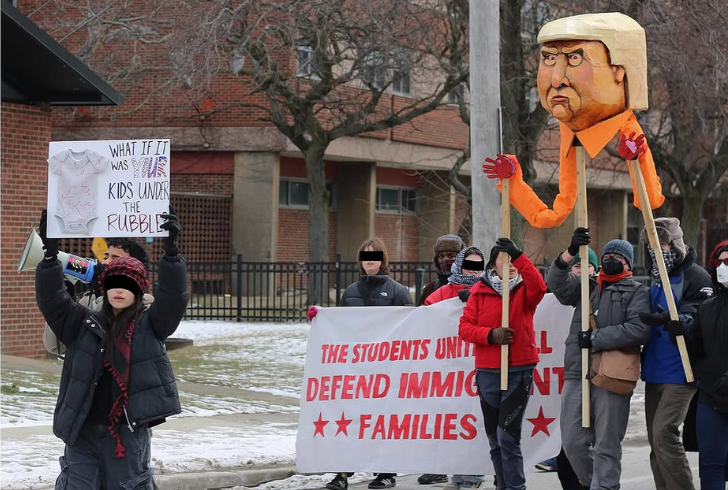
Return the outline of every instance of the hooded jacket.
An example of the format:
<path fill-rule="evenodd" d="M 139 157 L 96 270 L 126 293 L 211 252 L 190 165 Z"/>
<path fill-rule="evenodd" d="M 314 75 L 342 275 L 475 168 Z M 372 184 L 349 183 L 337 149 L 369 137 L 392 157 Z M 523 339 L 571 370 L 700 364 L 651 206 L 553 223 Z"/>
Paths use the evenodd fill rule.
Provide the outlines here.
<path fill-rule="evenodd" d="M 107 325 L 102 315 L 74 302 L 64 286 L 62 268 L 59 261 L 51 262 L 41 261 L 36 270 L 36 299 L 40 310 L 48 324 L 67 349 L 62 371 L 58 398 L 54 412 L 53 433 L 67 444 L 74 444 L 87 417 L 93 400 L 97 381 L 102 373 L 107 331 Z M 126 417 L 120 421 L 132 429 L 144 425 L 152 426 L 164 422 L 166 417 L 180 413 L 181 407 L 172 367 L 165 349 L 164 340 L 175 331 L 185 312 L 189 294 L 187 288 L 186 261 L 179 255 L 175 257 L 163 257 L 160 261 L 158 274 L 159 284 L 153 304 L 137 316 L 131 344 L 131 356 L 129 370 L 128 402 L 126 406 Z"/>
<path fill-rule="evenodd" d="M 509 327 L 515 330 L 514 337 L 509 349 L 509 366 L 524 366 L 536 364 L 539 359 L 534 330 L 533 317 L 536 309 L 546 292 L 546 285 L 541 274 L 524 253 L 512 262 L 522 277 L 522 281 L 510 290 Z M 488 343 L 488 335 L 492 329 L 500 327 L 502 315 L 502 297 L 487 281 L 485 276 L 470 289 L 471 293 L 460 320 L 459 329 L 459 336 L 464 340 L 475 344 L 475 368 L 492 369 L 500 368 L 501 345 Z"/>

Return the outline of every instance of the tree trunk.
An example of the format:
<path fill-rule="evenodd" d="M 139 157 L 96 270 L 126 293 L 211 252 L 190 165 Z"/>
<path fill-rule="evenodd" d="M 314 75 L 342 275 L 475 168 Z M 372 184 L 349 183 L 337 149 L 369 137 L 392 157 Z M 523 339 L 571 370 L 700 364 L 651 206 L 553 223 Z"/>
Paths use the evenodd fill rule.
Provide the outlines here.
<path fill-rule="evenodd" d="M 693 248 L 697 249 L 699 243 L 700 231 L 700 226 L 703 208 L 705 200 L 705 196 L 698 192 L 691 192 L 693 193 L 683 195 L 683 205 L 682 214 L 680 220 L 684 242 Z"/>
<path fill-rule="evenodd" d="M 324 297 L 324 293 L 327 289 L 327 274 L 324 274 L 325 264 L 328 260 L 328 239 L 329 193 L 326 187 L 325 168 L 323 159 L 327 145 L 313 140 L 304 155 L 309 189 L 309 234 L 309 254 L 308 259 L 310 263 L 307 281 L 308 305 L 321 304 Z"/>

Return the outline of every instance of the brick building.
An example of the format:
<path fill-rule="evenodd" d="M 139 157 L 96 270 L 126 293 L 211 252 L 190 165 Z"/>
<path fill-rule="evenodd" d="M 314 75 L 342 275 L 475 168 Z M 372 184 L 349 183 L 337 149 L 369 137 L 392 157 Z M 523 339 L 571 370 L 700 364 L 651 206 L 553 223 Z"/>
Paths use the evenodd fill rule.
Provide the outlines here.
<path fill-rule="evenodd" d="M 0 321 L 2 352 L 35 358 L 43 355 L 42 341 L 43 322 L 35 301 L 34 274 L 30 273 L 18 274 L 17 270 L 23 248 L 31 228 L 38 225 L 38 219 L 47 199 L 47 168 L 48 144 L 52 138 L 52 107 L 68 105 L 114 105 L 122 103 L 121 95 L 6 1 L 2 1 L 2 137 L 1 141 L 2 155 L 0 194 L 2 201 L 0 220 L 1 239 L 0 244 L 2 286 Z"/>

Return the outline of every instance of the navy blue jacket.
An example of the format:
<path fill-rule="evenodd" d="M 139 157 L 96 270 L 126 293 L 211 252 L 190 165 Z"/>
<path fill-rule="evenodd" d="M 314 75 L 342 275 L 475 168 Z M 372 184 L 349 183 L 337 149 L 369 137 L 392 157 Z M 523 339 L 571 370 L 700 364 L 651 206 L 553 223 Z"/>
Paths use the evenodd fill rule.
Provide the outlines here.
<path fill-rule="evenodd" d="M 38 306 L 46 321 L 61 342 L 67 346 L 53 422 L 54 434 L 68 444 L 74 443 L 89 413 L 98 379 L 102 373 L 107 326 L 103 316 L 73 301 L 64 285 L 62 268 L 59 261 L 51 262 L 41 261 L 36 270 L 36 298 Z M 164 344 L 165 339 L 175 331 L 183 317 L 189 297 L 186 274 L 186 263 L 182 255 L 174 257 L 163 257 L 159 264 L 159 285 L 155 293 L 155 301 L 138 315 L 132 340 L 128 391 L 129 399 L 126 409 L 127 420 L 121 420 L 132 428 L 146 424 L 151 426 L 164 422 L 165 418 L 181 412 L 179 397 L 173 372 Z"/>
<path fill-rule="evenodd" d="M 710 297 L 713 291 L 711 277 L 703 268 L 695 264 L 696 252 L 690 248 L 685 259 L 669 273 L 672 290 L 675 297 L 680 319 L 688 329 L 692 328 L 695 316 L 701 303 Z M 642 378 L 645 382 L 655 383 L 686 384 L 686 379 L 677 347 L 671 341 L 669 335 L 662 325 L 652 327 L 648 343 L 644 346 L 642 354 Z M 651 303 L 653 312 L 657 312 L 659 305 L 664 311 L 668 311 L 664 291 L 661 284 L 653 284 L 650 290 Z"/>

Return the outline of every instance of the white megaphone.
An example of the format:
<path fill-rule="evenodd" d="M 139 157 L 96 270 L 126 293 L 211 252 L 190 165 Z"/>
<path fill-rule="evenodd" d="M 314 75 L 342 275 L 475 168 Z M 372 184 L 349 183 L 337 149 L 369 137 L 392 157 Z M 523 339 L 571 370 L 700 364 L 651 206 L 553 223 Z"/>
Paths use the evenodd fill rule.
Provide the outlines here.
<path fill-rule="evenodd" d="M 58 251 L 58 258 L 61 262 L 64 274 L 82 282 L 87 283 L 92 281 L 97 262 L 91 259 L 83 258 L 60 251 Z M 40 237 L 34 229 L 32 229 L 25 245 L 18 267 L 18 272 L 33 270 L 37 265 L 44 258 L 43 243 Z"/>

